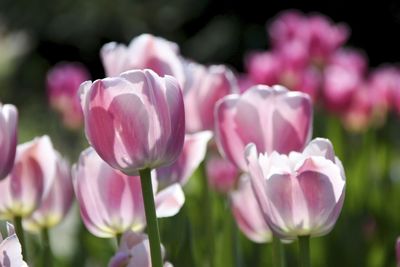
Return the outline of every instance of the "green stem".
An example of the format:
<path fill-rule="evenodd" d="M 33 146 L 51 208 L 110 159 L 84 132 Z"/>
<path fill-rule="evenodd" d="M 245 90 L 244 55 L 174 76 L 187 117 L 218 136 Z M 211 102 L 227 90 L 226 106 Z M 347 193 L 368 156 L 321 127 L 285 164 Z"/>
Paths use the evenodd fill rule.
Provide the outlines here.
<path fill-rule="evenodd" d="M 208 185 L 208 182 L 205 170 L 204 161 L 201 166 L 202 168 L 202 172 L 203 192 L 204 208 L 203 210 L 204 214 L 205 223 L 209 227 L 205 227 L 207 239 L 207 253 L 206 258 L 208 258 L 209 265 L 207 266 L 214 267 L 215 265 L 215 245 L 214 220 L 214 216 L 212 204 L 212 194 Z"/>
<path fill-rule="evenodd" d="M 299 240 L 300 256 L 300 266 L 303 267 L 309 267 L 311 266 L 310 261 L 310 246 L 309 242 L 310 238 L 309 236 L 299 236 Z"/>
<path fill-rule="evenodd" d="M 149 238 L 151 257 L 152 263 L 152 267 L 162 267 L 161 247 L 160 242 L 160 238 L 156 213 L 154 201 L 154 196 L 152 186 L 151 176 L 150 169 L 147 168 L 139 171 L 141 179 L 142 192 L 143 196 L 146 218 L 147 226 L 147 230 Z"/>
<path fill-rule="evenodd" d="M 14 219 L 15 229 L 17 236 L 21 245 L 22 253 L 24 259 L 26 260 L 27 258 L 26 252 L 27 254 L 25 238 L 23 229 L 22 224 L 22 219 L 20 216 L 16 216 Z"/>
<path fill-rule="evenodd" d="M 286 265 L 285 261 L 284 250 L 283 245 L 279 238 L 275 236 L 274 235 L 272 240 L 273 250 L 273 257 L 275 264 L 275 266 L 280 267 L 285 267 Z"/>
<path fill-rule="evenodd" d="M 115 238 L 116 238 L 117 245 L 117 249 L 118 249 L 121 243 L 122 233 L 118 233 Z"/>
<path fill-rule="evenodd" d="M 53 265 L 53 252 L 52 252 L 50 239 L 49 232 L 48 228 L 43 228 L 42 231 L 42 238 L 43 256 L 43 266 L 48 267 L 52 267 Z"/>

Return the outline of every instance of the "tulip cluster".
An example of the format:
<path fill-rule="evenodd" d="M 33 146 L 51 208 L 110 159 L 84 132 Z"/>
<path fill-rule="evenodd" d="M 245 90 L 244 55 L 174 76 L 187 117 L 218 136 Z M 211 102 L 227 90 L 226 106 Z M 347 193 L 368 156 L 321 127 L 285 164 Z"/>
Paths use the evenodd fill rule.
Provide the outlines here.
<path fill-rule="evenodd" d="M 388 111 L 393 110 L 398 113 L 399 101 L 399 89 L 400 71 L 397 67 L 389 65 L 383 65 L 371 71 L 368 70 L 368 60 L 366 55 L 360 50 L 349 48 L 343 46 L 350 36 L 350 29 L 344 24 L 335 24 L 326 17 L 318 14 L 306 15 L 293 10 L 280 13 L 268 26 L 268 33 L 272 46 L 270 50 L 253 52 L 249 53 L 245 59 L 247 73 L 241 76 L 243 91 L 253 84 L 264 84 L 268 85 L 281 84 L 292 90 L 304 92 L 310 95 L 314 101 L 320 102 L 330 112 L 339 116 L 347 129 L 354 131 L 361 131 L 372 125 L 381 125 Z"/>

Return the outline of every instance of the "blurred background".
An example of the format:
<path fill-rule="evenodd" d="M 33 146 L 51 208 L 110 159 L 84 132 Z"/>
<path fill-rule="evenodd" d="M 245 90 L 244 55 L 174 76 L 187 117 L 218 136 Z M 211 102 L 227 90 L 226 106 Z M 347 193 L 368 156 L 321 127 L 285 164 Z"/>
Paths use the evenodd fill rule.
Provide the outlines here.
<path fill-rule="evenodd" d="M 75 132 L 64 129 L 57 116 L 49 107 L 46 92 L 46 72 L 60 61 L 79 61 L 89 69 L 92 79 L 104 78 L 104 71 L 98 53 L 103 44 L 112 41 L 128 44 L 132 38 L 142 33 L 150 33 L 178 43 L 184 56 L 205 64 L 219 63 L 226 64 L 239 72 L 244 72 L 244 56 L 251 50 L 265 50 L 270 48 L 265 26 L 280 12 L 289 9 L 297 9 L 306 13 L 317 12 L 329 17 L 335 22 L 344 22 L 351 28 L 351 34 L 346 46 L 359 48 L 367 54 L 371 69 L 385 63 L 397 64 L 400 60 L 400 6 L 398 1 L 378 2 L 364 2 L 359 6 L 350 6 L 347 0 L 328 3 L 321 1 L 242 1 L 172 0 L 168 1 L 88 0 L 39 0 L 0 0 L 0 102 L 16 104 L 20 113 L 19 134 L 21 143 L 39 135 L 49 133 L 57 148 L 67 155 L 71 162 L 75 162 L 82 148 L 87 145 L 82 131 Z M 336 227 L 330 235 L 312 240 L 313 260 L 317 266 L 395 266 L 395 240 L 400 233 L 400 142 L 399 136 L 400 122 L 398 114 L 390 114 L 384 125 L 358 133 L 347 132 L 336 118 L 321 111 L 315 115 L 314 136 L 330 137 L 345 166 L 348 185 L 344 209 Z M 104 266 L 113 251 L 112 245 L 102 245 L 81 228 L 82 236 L 88 236 L 83 243 L 79 243 L 68 260 L 60 260 L 59 265 L 82 266 L 83 258 L 90 254 L 95 260 L 92 266 Z M 243 253 L 242 266 L 271 266 L 262 245 L 254 245 L 240 235 Z M 170 252 L 174 266 L 191 266 L 190 260 L 180 262 L 179 258 L 186 249 L 182 245 L 179 251 Z M 295 245 L 288 245 L 288 259 L 295 257 Z M 165 228 L 181 221 L 179 217 L 167 222 Z M 167 251 L 169 240 L 175 237 L 165 235 Z"/>

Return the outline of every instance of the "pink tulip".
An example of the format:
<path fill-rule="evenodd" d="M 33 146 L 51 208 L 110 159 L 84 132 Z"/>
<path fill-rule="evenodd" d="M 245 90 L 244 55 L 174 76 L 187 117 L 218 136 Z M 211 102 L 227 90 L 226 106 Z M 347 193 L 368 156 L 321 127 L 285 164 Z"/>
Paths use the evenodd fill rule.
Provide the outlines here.
<path fill-rule="evenodd" d="M 204 130 L 214 130 L 214 119 L 213 112 L 216 101 L 229 94 L 238 92 L 237 82 L 232 72 L 223 65 L 206 67 L 192 62 L 187 64 L 186 68 L 187 78 L 185 85 L 183 87 L 183 92 L 185 104 L 186 132 L 192 133 Z"/>
<path fill-rule="evenodd" d="M 141 169 L 171 165 L 178 157 L 183 147 L 185 124 L 184 107 L 181 89 L 176 80 L 170 76 L 161 77 L 150 70 L 136 70 L 123 73 L 119 77 L 107 78 L 93 82 L 88 81 L 81 85 L 81 99 L 84 115 L 86 136 L 89 141 L 101 158 L 114 168 L 118 169 L 129 175 L 135 174 Z"/>
<path fill-rule="evenodd" d="M 203 160 L 205 158 L 207 149 L 207 145 L 209 141 L 212 137 L 212 131 L 204 131 L 193 134 L 186 134 L 183 148 L 182 152 L 176 161 L 172 165 L 159 168 L 156 169 L 156 175 L 161 187 L 165 187 L 174 183 L 178 183 L 182 185 L 185 185 Z"/>
<path fill-rule="evenodd" d="M 147 235 L 128 231 L 122 237 L 120 246 L 117 252 L 114 257 L 112 257 L 107 267 L 152 267 L 151 262 L 149 241 Z M 173 267 L 170 263 L 166 262 L 163 267 Z"/>
<path fill-rule="evenodd" d="M 62 115 L 62 119 L 65 126 L 71 129 L 77 129 L 81 127 L 83 120 L 82 110 L 80 104 L 77 92 L 81 83 L 91 78 L 85 67 L 79 63 L 59 63 L 48 72 L 47 77 L 47 91 L 49 100 L 51 107 L 57 111 Z"/>
<path fill-rule="evenodd" d="M 146 224 L 140 178 L 139 176 L 128 176 L 119 171 L 114 169 L 101 159 L 91 147 L 81 153 L 78 163 L 73 168 L 73 181 L 75 192 L 79 204 L 82 219 L 88 230 L 94 235 L 101 237 L 112 237 L 131 229 L 136 231 L 142 229 Z M 181 188 L 178 184 L 174 184 L 155 194 L 155 203 L 158 217 L 167 217 L 175 215 L 180 209 L 184 202 L 184 196 Z M 153 192 L 157 192 L 157 185 L 155 179 L 153 182 Z"/>
<path fill-rule="evenodd" d="M 211 156 L 207 161 L 206 165 L 206 169 L 208 184 L 211 188 L 220 193 L 227 193 L 233 190 L 237 183 L 239 172 L 236 166 L 231 163 L 227 160 L 216 156 Z"/>
<path fill-rule="evenodd" d="M 17 132 L 18 114 L 17 110 L 15 106 L 10 104 L 1 105 L 0 103 L 0 150 L 1 150 L 0 157 L 0 180 L 5 178 L 12 168 L 14 163 L 17 143 Z"/>
<path fill-rule="evenodd" d="M 50 189 L 46 195 L 45 195 L 43 200 L 39 207 L 27 218 L 23 220 L 24 225 L 24 229 L 34 232 L 44 228 L 51 228 L 60 223 L 70 209 L 72 204 L 74 195 L 73 191 L 72 180 L 69 163 L 57 153 L 56 171 L 54 179 Z"/>
<path fill-rule="evenodd" d="M 21 245 L 16 234 L 15 233 L 14 228 L 11 224 L 7 223 L 8 237 L 3 238 L 0 232 L 0 266 L 9 267 L 27 267 L 27 264 L 23 261 Z"/>
<path fill-rule="evenodd" d="M 242 93 L 246 91 L 255 85 L 256 85 L 249 76 L 250 75 L 244 74 L 239 74 L 237 77 L 238 84 L 240 93 Z"/>
<path fill-rule="evenodd" d="M 240 230 L 245 234 L 247 238 L 257 243 L 263 243 L 268 242 L 272 240 L 272 233 L 265 221 L 263 215 L 260 210 L 256 199 L 251 186 L 250 180 L 248 175 L 244 174 L 240 179 L 238 189 L 230 194 L 231 202 L 232 212 L 234 216 Z"/>
<path fill-rule="evenodd" d="M 170 75 L 174 77 L 179 81 L 182 86 L 185 81 L 185 73 L 183 64 L 179 54 L 179 49 L 178 45 L 159 37 L 156 37 L 150 34 L 142 34 L 132 40 L 128 47 L 122 44 L 118 44 L 114 42 L 106 44 L 101 48 L 101 57 L 106 74 L 106 76 L 117 76 L 121 73 L 129 70 L 140 69 L 151 69 L 159 75 L 161 76 Z"/>
<path fill-rule="evenodd" d="M 254 143 L 247 146 L 245 154 L 253 189 L 262 212 L 266 221 L 274 233 L 281 238 L 288 239 L 294 239 L 299 236 L 322 236 L 331 231 L 340 213 L 343 204 L 345 189 L 345 177 L 343 167 L 339 159 L 335 157 L 332 145 L 328 139 L 317 138 L 310 142 L 302 153 L 292 151 L 288 156 L 275 152 L 258 155 Z"/>
<path fill-rule="evenodd" d="M 220 153 L 242 170 L 247 170 L 247 165 L 243 156 L 245 147 L 249 143 L 255 143 L 259 151 L 270 153 L 275 150 L 281 153 L 288 153 L 291 151 L 301 151 L 310 139 L 312 130 L 312 107 L 310 98 L 305 94 L 298 92 L 290 92 L 285 88 L 281 86 L 275 86 L 271 87 L 258 85 L 252 88 L 240 95 L 234 95 L 228 96 L 219 101 L 215 109 L 216 127 L 216 140 Z"/>
<path fill-rule="evenodd" d="M 48 136 L 43 136 L 26 143 L 18 145 L 14 167 L 11 172 L 4 180 L 0 182 L 0 192 L 3 192 L 0 196 L 0 217 L 10 219 L 17 216 L 22 217 L 28 216 L 38 207 L 49 190 L 55 176 L 56 166 L 56 153 Z"/>
<path fill-rule="evenodd" d="M 338 50 L 330 57 L 329 61 L 329 65 L 333 65 L 340 66 L 344 68 L 355 72 L 362 76 L 367 72 L 368 68 L 368 59 L 366 55 L 361 51 L 353 49 L 346 48 L 342 48 Z"/>

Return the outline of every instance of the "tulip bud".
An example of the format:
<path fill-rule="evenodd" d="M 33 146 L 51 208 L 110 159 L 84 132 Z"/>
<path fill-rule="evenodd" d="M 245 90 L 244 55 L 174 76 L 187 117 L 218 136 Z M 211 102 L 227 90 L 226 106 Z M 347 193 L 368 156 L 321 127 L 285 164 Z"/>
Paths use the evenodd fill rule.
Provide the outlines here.
<path fill-rule="evenodd" d="M 14 163 L 17 143 L 17 130 L 18 114 L 17 110 L 14 105 L 9 104 L 3 105 L 0 104 L 0 123 L 1 127 L 0 134 L 0 180 L 5 178 L 12 168 Z"/>

